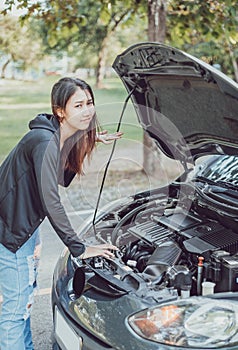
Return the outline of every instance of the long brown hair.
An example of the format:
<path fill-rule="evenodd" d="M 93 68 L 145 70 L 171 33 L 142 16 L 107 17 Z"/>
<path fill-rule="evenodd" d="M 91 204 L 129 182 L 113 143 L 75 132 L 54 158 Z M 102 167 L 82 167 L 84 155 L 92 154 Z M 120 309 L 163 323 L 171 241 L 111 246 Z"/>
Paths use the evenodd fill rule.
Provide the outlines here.
<path fill-rule="evenodd" d="M 63 147 L 61 151 L 61 164 L 64 169 L 68 169 L 76 173 L 81 174 L 83 173 L 83 162 L 86 156 L 90 158 L 92 152 L 95 146 L 96 130 L 98 126 L 97 118 L 95 114 L 86 130 L 80 130 L 72 136 L 66 140 Z M 84 81 L 80 79 L 76 78 L 67 77 L 61 79 L 53 86 L 51 94 L 51 102 L 52 112 L 55 117 L 61 122 L 61 117 L 57 113 L 58 109 L 65 110 L 67 102 L 70 98 L 76 91 L 78 87 L 89 92 L 92 98 L 93 104 L 95 104 L 93 91 L 89 85 Z"/>

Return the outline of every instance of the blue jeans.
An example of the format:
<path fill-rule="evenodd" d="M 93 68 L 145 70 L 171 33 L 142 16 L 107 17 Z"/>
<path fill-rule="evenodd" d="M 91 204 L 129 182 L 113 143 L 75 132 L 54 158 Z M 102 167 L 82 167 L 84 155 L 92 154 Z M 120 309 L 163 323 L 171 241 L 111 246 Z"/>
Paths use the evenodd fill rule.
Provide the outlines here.
<path fill-rule="evenodd" d="M 33 284 L 35 279 L 34 268 L 34 258 L 33 256 L 35 247 L 36 233 L 34 233 L 22 247 L 15 253 L 13 253 L 0 244 L 0 290 L 1 288 L 3 298 L 2 309 L 0 317 L 0 350 L 33 350 L 32 339 L 30 329 L 30 312 L 33 301 Z"/>

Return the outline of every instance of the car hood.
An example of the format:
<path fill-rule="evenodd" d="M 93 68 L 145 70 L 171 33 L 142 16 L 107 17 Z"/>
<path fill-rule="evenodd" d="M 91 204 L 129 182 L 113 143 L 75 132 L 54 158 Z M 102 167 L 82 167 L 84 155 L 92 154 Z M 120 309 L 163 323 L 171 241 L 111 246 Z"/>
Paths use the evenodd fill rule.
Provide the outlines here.
<path fill-rule="evenodd" d="M 113 64 L 114 69 L 120 77 L 130 95 L 140 123 L 143 128 L 153 138 L 164 153 L 171 158 L 192 163 L 198 157 L 211 154 L 238 154 L 238 84 L 221 72 L 210 65 L 180 50 L 158 43 L 140 43 L 130 47 L 116 58 Z"/>

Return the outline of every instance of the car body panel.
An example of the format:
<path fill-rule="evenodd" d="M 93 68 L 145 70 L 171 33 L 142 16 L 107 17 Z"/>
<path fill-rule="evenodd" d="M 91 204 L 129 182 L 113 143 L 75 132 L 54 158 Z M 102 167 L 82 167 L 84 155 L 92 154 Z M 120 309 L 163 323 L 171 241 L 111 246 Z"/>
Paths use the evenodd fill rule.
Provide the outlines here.
<path fill-rule="evenodd" d="M 213 68 L 186 54 L 160 44 L 145 43 L 133 46 L 117 57 L 114 64 L 131 96 L 141 124 L 156 141 L 165 154 L 184 163 L 195 163 L 194 167 L 185 167 L 184 173 L 167 185 L 135 194 L 110 203 L 88 218 L 78 229 L 81 240 L 89 245 L 108 242 L 118 246 L 114 259 L 96 257 L 83 260 L 72 257 L 67 249 L 62 253 L 55 267 L 52 290 L 52 304 L 55 328 L 55 346 L 64 350 L 70 350 L 70 342 L 60 334 L 62 327 L 57 327 L 57 322 L 66 327 L 75 344 L 83 350 L 158 350 L 213 349 L 234 350 L 238 348 L 238 225 L 238 155 L 238 142 L 236 125 L 238 121 L 238 85 Z M 206 338 L 198 326 L 196 335 L 184 328 L 182 333 L 183 321 L 179 326 L 169 318 L 169 337 L 162 340 L 156 340 L 164 328 L 151 315 L 162 306 L 173 305 L 180 300 L 187 302 L 194 299 L 198 304 L 204 300 L 202 281 L 215 283 L 214 294 L 206 296 L 208 305 L 217 300 L 218 317 L 224 324 L 224 338 L 220 339 L 217 331 Z M 221 315 L 227 312 L 221 307 L 229 300 L 235 309 L 224 319 Z M 208 325 L 214 313 L 207 311 Z"/>
<path fill-rule="evenodd" d="M 165 350 L 176 349 L 172 346 L 149 341 L 140 337 L 132 330 L 128 323 L 128 318 L 139 311 L 177 299 L 177 294 L 172 294 L 168 291 L 157 290 L 156 285 L 149 287 L 138 279 L 138 286 L 133 286 L 135 276 L 132 268 L 127 266 L 124 274 L 120 256 L 115 258 L 114 262 L 107 262 L 100 266 L 101 260 L 95 260 L 97 265 L 81 265 L 80 261 L 73 259 L 67 251 L 60 257 L 55 269 L 52 297 L 53 311 L 56 306 L 61 314 L 79 335 L 83 339 L 84 349 L 94 350 L 96 342 L 104 349 L 131 350 L 143 349 L 154 350 Z M 121 215 L 120 211 L 124 212 L 124 218 L 133 216 L 133 211 L 139 220 L 142 212 L 143 221 L 146 220 L 146 225 L 150 225 L 150 216 L 158 215 L 158 210 L 150 206 L 164 199 L 169 191 L 173 197 L 177 190 L 172 183 L 170 190 L 165 188 L 137 194 L 133 198 L 124 199 L 110 204 L 97 222 L 96 230 L 100 235 L 104 235 L 103 221 L 105 216 L 105 232 L 109 233 L 107 220 L 114 212 L 117 217 Z M 203 237 L 189 237 L 190 228 L 186 229 L 194 215 L 190 208 L 182 210 L 182 221 L 177 222 L 177 213 L 181 206 L 180 202 L 170 217 L 171 221 L 167 223 L 168 227 L 177 226 L 177 234 L 185 240 L 185 246 L 191 255 L 193 250 L 206 242 Z M 212 178 L 214 171 L 218 179 L 215 166 L 217 161 L 221 172 L 230 157 L 225 157 L 216 157 L 198 165 L 198 167 L 194 172 L 201 180 L 206 173 Z M 238 301 L 238 290 L 225 271 L 224 279 L 225 283 L 221 282 L 217 283 L 215 296 L 222 299 L 233 298 Z M 237 221 L 236 223 L 236 233 L 223 226 L 219 243 L 225 249 L 230 240 L 231 245 L 238 243 Z M 94 231 L 90 226 L 91 218 L 81 227 L 81 239 L 93 241 Z M 203 208 L 205 202 L 201 202 L 201 213 L 204 209 L 208 217 L 215 213 L 214 220 L 218 224 L 218 211 L 210 206 Z M 117 235 L 111 234 L 118 246 L 122 246 L 124 238 L 120 236 L 123 226 L 119 221 Z M 208 223 L 202 213 L 197 224 L 199 231 Z M 135 233 L 137 228 L 145 223 L 134 225 L 134 219 L 126 226 Z M 81 274 L 77 275 L 76 271 L 83 268 L 86 277 L 78 280 Z M 80 290 L 80 294 L 73 288 L 74 278 L 81 285 L 76 289 Z M 210 257 L 209 250 L 203 250 L 202 254 L 206 257 L 208 264 Z M 124 276 L 121 284 L 113 283 L 120 274 Z M 127 272 L 130 277 L 130 284 L 126 283 L 123 291 L 123 286 Z M 223 217 L 222 221 L 228 225 L 230 218 Z M 139 236 L 130 239 L 130 244 L 134 244 Z M 236 280 L 236 265 L 231 270 Z M 89 344 L 88 337 L 93 339 L 91 348 Z M 233 164 L 238 164 L 237 159 L 233 159 Z M 181 350 L 187 347 L 176 347 L 177 350 Z M 216 244 L 217 238 L 209 243 Z M 192 349 L 201 350 L 198 346 Z M 232 197 L 234 205 L 236 197 Z M 212 248 L 215 252 L 218 246 Z M 187 192 L 188 198 L 192 193 Z M 232 345 L 229 349 L 236 349 Z M 238 205 L 238 192 L 236 200 Z M 223 208 L 219 208 L 220 214 Z M 235 243 L 233 238 L 237 236 Z"/>

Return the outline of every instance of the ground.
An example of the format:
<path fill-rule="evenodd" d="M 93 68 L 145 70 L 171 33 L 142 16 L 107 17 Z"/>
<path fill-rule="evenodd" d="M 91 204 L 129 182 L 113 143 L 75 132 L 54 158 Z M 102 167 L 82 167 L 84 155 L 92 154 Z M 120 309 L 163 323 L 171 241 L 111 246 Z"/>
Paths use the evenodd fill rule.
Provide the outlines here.
<path fill-rule="evenodd" d="M 182 168 L 181 164 L 166 157 L 161 154 L 157 159 L 159 163 L 159 169 L 158 174 L 148 175 L 143 167 L 143 145 L 134 143 L 128 147 L 118 147 L 113 156 L 109 166 L 107 167 L 107 163 L 110 156 L 111 147 L 103 145 L 95 152 L 89 165 L 85 166 L 85 174 L 80 177 L 76 177 L 68 189 L 61 189 L 61 193 L 64 200 L 64 204 L 70 212 L 81 210 L 93 210 L 96 205 L 105 170 L 107 168 L 107 173 L 100 202 L 100 206 L 104 205 L 113 200 L 142 191 L 162 186 L 170 182 L 174 179 L 182 172 Z"/>

